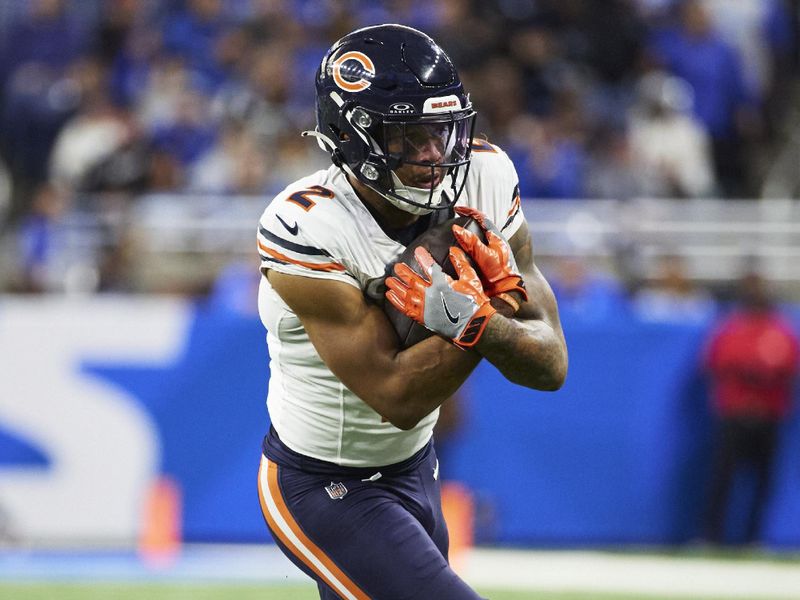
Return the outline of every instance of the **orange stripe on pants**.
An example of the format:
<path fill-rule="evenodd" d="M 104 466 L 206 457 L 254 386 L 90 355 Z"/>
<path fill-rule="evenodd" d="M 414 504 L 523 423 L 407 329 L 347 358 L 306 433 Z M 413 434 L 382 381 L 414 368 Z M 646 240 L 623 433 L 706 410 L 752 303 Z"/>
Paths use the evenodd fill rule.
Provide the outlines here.
<path fill-rule="evenodd" d="M 308 538 L 294 519 L 282 496 L 278 482 L 278 465 L 262 457 L 262 461 L 259 471 L 259 498 L 262 511 L 270 529 L 286 548 L 330 587 L 336 591 L 345 590 L 358 600 L 370 600 L 368 596 L 317 546 Z M 300 546 L 317 559 L 333 577 L 332 581 L 289 537 L 280 527 L 269 510 L 261 485 L 262 471 L 265 461 L 267 465 L 267 480 L 269 496 L 276 506 L 278 511 L 300 543 Z"/>

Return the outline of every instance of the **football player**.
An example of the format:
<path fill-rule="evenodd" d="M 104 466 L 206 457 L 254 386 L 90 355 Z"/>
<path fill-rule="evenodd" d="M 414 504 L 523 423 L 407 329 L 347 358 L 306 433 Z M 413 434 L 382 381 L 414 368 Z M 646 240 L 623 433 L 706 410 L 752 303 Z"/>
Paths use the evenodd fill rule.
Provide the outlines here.
<path fill-rule="evenodd" d="M 260 220 L 257 237 L 263 275 L 259 295 L 260 314 L 267 331 L 271 373 L 267 403 L 272 425 L 264 441 L 258 485 L 262 511 L 275 541 L 290 559 L 317 582 L 321 598 L 403 598 L 472 599 L 480 597 L 448 567 L 448 534 L 441 512 L 437 461 L 431 437 L 440 404 L 457 390 L 482 358 L 490 361 L 513 383 L 545 391 L 561 387 L 567 370 L 567 351 L 551 289 L 533 262 L 527 225 L 521 210 L 515 169 L 505 152 L 487 142 L 473 140 L 475 112 L 448 56 L 429 36 L 405 26 L 383 25 L 360 29 L 337 41 L 324 57 L 316 75 L 317 128 L 311 134 L 330 155 L 333 165 L 291 184 L 270 203 Z M 464 229 L 454 228 L 458 246 L 449 250 L 458 278 L 448 278 L 423 248 L 415 252 L 423 276 L 400 263 L 386 280 L 386 301 L 437 334 L 403 350 L 381 306 L 369 299 L 366 290 L 419 234 L 457 213 L 475 216 L 485 230 L 486 242 Z"/>

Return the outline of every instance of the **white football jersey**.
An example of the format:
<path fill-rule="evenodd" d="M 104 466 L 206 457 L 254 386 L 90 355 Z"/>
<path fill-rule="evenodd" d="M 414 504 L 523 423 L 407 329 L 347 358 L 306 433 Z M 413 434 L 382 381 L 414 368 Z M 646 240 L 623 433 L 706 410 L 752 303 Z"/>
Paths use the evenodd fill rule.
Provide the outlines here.
<path fill-rule="evenodd" d="M 438 415 L 438 409 L 421 420 L 413 429 L 406 431 L 394 427 L 344 385 L 328 368 L 316 351 L 300 320 L 273 289 L 266 278 L 262 276 L 259 291 L 259 313 L 266 328 L 271 370 L 267 402 L 271 421 L 282 441 L 293 450 L 307 456 L 345 466 L 362 467 L 381 466 L 399 462 L 411 456 L 428 442 Z M 384 232 L 358 197 L 340 169 L 332 165 L 329 169 L 317 172 L 290 185 L 267 206 L 259 222 L 258 245 L 262 268 L 304 277 L 335 280 L 364 290 L 369 280 L 385 275 L 386 265 L 395 260 L 405 247 Z M 472 161 L 466 184 L 457 204 L 484 211 L 509 239 L 524 221 L 520 206 L 517 174 L 511 161 L 501 149 L 478 140 L 473 146 Z"/>

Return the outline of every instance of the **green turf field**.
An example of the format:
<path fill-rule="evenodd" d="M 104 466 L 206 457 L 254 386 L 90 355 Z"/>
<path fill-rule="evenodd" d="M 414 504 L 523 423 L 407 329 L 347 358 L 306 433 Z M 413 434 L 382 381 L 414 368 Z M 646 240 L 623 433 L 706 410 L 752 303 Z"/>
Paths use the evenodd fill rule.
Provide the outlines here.
<path fill-rule="evenodd" d="M 741 599 L 752 600 L 800 600 L 800 568 L 798 554 L 749 551 L 710 551 L 702 547 L 672 551 L 648 552 L 531 552 L 497 549 L 476 549 L 471 557 L 478 592 L 490 600 L 705 600 Z M 254 547 L 255 559 L 240 548 L 197 548 L 186 552 L 183 562 L 163 571 L 146 568 L 133 557 L 128 561 L 105 561 L 103 556 L 41 556 L 38 563 L 35 557 L 19 555 L 4 563 L 0 553 L 0 600 L 318 600 L 314 585 L 283 575 L 261 579 L 235 579 L 220 576 L 225 573 L 258 573 L 277 556 Z M 238 561 L 248 567 L 238 571 L 231 566 Z M 571 592 L 547 592 L 549 586 L 561 590 L 572 588 Z M 532 577 L 530 570 L 535 564 L 542 571 Z"/>
<path fill-rule="evenodd" d="M 199 585 L 157 584 L 70 584 L 52 583 L 39 583 L 19 584 L 0 583 L 0 598 L 11 600 L 318 600 L 315 588 L 308 586 L 227 585 L 219 584 Z M 615 595 L 600 594 L 515 591 L 505 591 L 489 589 L 478 589 L 481 594 L 491 600 L 675 600 L 668 597 L 642 595 Z M 715 600 L 705 596 L 702 600 Z"/>

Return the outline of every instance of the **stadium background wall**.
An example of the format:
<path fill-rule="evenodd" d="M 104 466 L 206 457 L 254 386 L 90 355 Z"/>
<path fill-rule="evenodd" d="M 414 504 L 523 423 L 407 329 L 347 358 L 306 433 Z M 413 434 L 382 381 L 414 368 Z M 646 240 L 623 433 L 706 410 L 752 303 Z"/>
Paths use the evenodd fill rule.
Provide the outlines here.
<path fill-rule="evenodd" d="M 183 539 L 194 542 L 252 542 L 269 540 L 258 507 L 255 484 L 261 440 L 268 424 L 264 402 L 269 372 L 263 329 L 256 317 L 179 299 L 86 298 L 3 298 L 0 311 L 0 538 L 44 544 L 134 542 L 140 533 L 142 505 L 150 485 L 162 474 L 175 479 L 181 491 Z M 684 543 L 698 536 L 712 426 L 697 358 L 709 324 L 687 326 L 643 323 L 628 315 L 588 321 L 567 313 L 562 314 L 571 352 L 570 374 L 564 389 L 554 394 L 537 393 L 507 383 L 490 365 L 481 365 L 463 390 L 464 416 L 462 427 L 439 445 L 442 477 L 466 482 L 476 499 L 476 534 L 478 543 L 551 546 Z M 795 412 L 783 439 L 771 503 L 766 516 L 766 543 L 776 547 L 800 547 L 800 419 Z M 739 505 L 746 499 L 747 481 L 741 481 L 737 494 Z M 800 325 L 800 310 L 792 314 Z"/>

